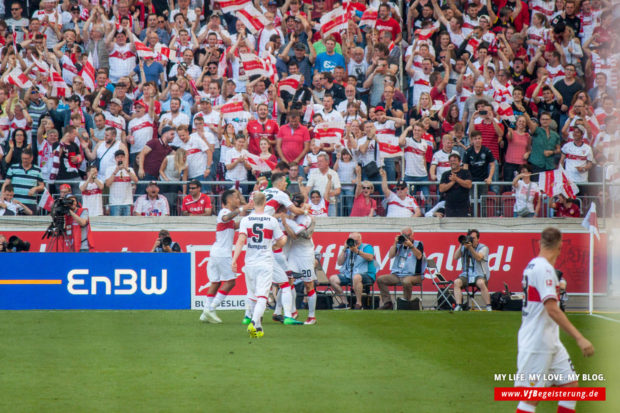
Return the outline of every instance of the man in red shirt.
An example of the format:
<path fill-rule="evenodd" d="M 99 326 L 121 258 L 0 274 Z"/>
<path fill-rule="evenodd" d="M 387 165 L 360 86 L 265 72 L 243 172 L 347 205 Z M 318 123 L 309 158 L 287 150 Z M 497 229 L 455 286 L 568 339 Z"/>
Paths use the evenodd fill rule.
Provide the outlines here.
<path fill-rule="evenodd" d="M 379 6 L 378 13 L 378 17 L 376 22 L 375 29 L 379 31 L 379 34 L 386 31 L 390 32 L 392 35 L 392 40 L 395 44 L 399 45 L 402 39 L 402 33 L 400 25 L 394 18 L 390 17 L 390 7 L 384 3 Z"/>
<path fill-rule="evenodd" d="M 262 138 L 267 138 L 272 148 L 276 145 L 276 136 L 279 130 L 278 123 L 272 119 L 268 119 L 269 110 L 267 104 L 260 103 L 257 108 L 258 119 L 253 119 L 248 122 L 247 127 L 249 142 L 248 150 L 253 154 L 260 155 L 260 148 L 259 143 Z"/>
<path fill-rule="evenodd" d="M 279 130 L 277 135 L 276 146 L 277 152 L 279 159 L 289 164 L 293 162 L 299 165 L 309 151 L 310 143 L 310 135 L 308 130 L 305 126 L 301 125 L 301 114 L 297 111 L 291 111 L 288 116 L 289 123 L 282 126 Z M 302 172 L 302 168 L 300 168 L 300 175 Z"/>
<path fill-rule="evenodd" d="M 493 175 L 493 181 L 499 181 L 499 166 L 498 161 L 500 158 L 499 149 L 504 146 L 503 133 L 504 135 L 504 126 L 494 112 L 492 105 L 487 103 L 483 108 L 475 113 L 471 122 L 475 122 L 474 129 L 480 132 L 482 136 L 482 145 L 488 148 L 492 153 L 495 159 L 495 171 Z M 496 185 L 492 185 L 490 190 L 499 195 L 500 188 Z M 483 120 L 476 124 L 475 120 L 478 115 Z"/>
<path fill-rule="evenodd" d="M 196 216 L 210 216 L 212 213 L 212 206 L 210 197 L 205 194 L 201 193 L 201 183 L 197 180 L 192 180 L 189 184 L 189 195 L 183 198 L 182 209 L 182 214 L 185 216 L 189 215 Z"/>

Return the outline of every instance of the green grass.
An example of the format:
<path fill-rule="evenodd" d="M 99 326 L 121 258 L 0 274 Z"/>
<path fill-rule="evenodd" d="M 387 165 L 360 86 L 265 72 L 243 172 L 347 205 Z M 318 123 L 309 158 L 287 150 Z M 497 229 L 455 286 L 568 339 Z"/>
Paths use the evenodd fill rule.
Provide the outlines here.
<path fill-rule="evenodd" d="M 317 326 L 283 326 L 272 322 L 268 313 L 263 340 L 250 340 L 240 323 L 242 312 L 219 312 L 223 325 L 200 324 L 196 311 L 2 311 L 0 315 L 0 412 L 59 411 L 200 412 L 284 412 L 515 412 L 516 402 L 493 402 L 493 387 L 513 385 L 494 381 L 494 373 L 514 373 L 516 369 L 516 340 L 521 313 L 481 312 L 457 313 L 371 311 L 355 312 L 319 311 Z M 620 324 L 583 315 L 571 315 L 571 320 L 595 345 L 597 352 L 594 358 L 584 360 L 572 339 L 563 334 L 562 338 L 579 373 L 603 373 L 607 379 L 608 403 L 581 403 L 580 412 L 616 412 L 620 396 L 612 391 L 620 382 L 617 350 L 620 339 Z M 544 402 L 537 412 L 556 412 L 556 402 Z M 595 386 L 601 383 L 580 383 Z"/>

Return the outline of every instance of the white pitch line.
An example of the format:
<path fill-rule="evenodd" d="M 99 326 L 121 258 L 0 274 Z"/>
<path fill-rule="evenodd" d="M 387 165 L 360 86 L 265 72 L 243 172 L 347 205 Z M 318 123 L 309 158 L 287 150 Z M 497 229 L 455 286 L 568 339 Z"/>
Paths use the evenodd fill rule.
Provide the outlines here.
<path fill-rule="evenodd" d="M 618 323 L 620 323 L 620 320 L 615 319 L 608 317 L 597 314 L 591 314 L 592 316 L 607 320 Z"/>

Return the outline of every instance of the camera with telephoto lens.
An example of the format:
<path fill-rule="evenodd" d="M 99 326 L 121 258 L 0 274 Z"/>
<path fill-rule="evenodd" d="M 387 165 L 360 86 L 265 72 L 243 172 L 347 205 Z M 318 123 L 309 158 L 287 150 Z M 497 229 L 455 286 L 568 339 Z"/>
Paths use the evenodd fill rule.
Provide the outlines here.
<path fill-rule="evenodd" d="M 405 240 L 406 242 L 406 237 L 402 234 L 398 236 L 397 241 L 398 244 L 404 244 Z"/>
<path fill-rule="evenodd" d="M 172 243 L 172 239 L 170 238 L 172 237 L 166 236 L 161 239 L 161 246 L 164 247 L 169 247 Z"/>
<path fill-rule="evenodd" d="M 57 198 L 54 202 L 52 206 L 51 212 L 52 218 L 60 216 L 64 217 L 64 216 L 69 214 L 74 202 L 73 198 L 61 197 L 63 198 Z"/>
<path fill-rule="evenodd" d="M 473 244 L 473 238 L 469 235 L 460 235 L 458 238 L 458 242 L 461 244 L 469 243 Z"/>
<path fill-rule="evenodd" d="M 349 237 L 346 241 L 346 244 L 348 248 L 350 248 L 354 247 L 356 242 L 355 241 L 354 239 L 350 238 Z"/>
<path fill-rule="evenodd" d="M 29 251 L 30 247 L 30 243 L 25 241 L 14 235 L 9 238 L 8 242 L 5 246 L 5 250 L 8 252 L 20 252 Z"/>

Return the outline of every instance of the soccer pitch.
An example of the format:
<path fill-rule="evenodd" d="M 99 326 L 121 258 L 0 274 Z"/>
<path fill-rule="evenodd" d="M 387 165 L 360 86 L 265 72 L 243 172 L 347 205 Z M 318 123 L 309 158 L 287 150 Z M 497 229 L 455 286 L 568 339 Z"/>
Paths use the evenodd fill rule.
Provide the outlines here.
<path fill-rule="evenodd" d="M 322 311 L 317 312 L 318 325 L 312 326 L 284 326 L 271 321 L 271 311 L 265 314 L 265 338 L 251 340 L 240 322 L 243 314 L 238 311 L 220 311 L 221 325 L 203 324 L 198 321 L 199 311 L 0 311 L 0 412 L 56 411 L 61 412 L 100 411 L 127 412 L 264 412 L 515 412 L 516 402 L 493 402 L 493 387 L 512 386 L 511 382 L 495 382 L 494 374 L 515 374 L 520 312 L 492 312 Z M 594 358 L 584 359 L 572 339 L 561 334 L 578 373 L 603 374 L 606 382 L 580 382 L 580 386 L 605 386 L 608 402 L 581 402 L 577 412 L 619 412 L 619 363 L 620 323 L 573 313 L 569 318 L 596 347 Z M 536 412 L 556 412 L 557 402 L 543 402 Z"/>

